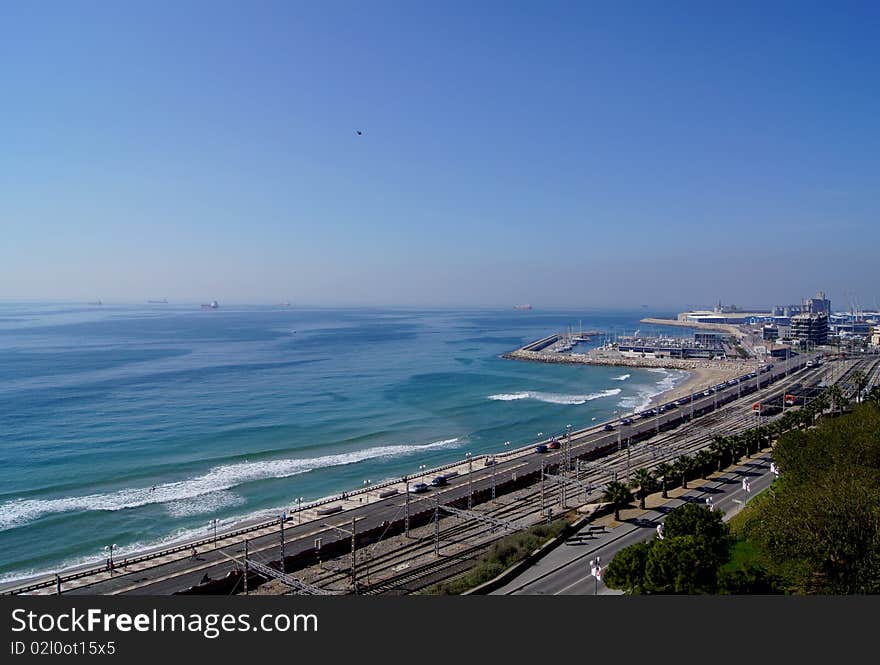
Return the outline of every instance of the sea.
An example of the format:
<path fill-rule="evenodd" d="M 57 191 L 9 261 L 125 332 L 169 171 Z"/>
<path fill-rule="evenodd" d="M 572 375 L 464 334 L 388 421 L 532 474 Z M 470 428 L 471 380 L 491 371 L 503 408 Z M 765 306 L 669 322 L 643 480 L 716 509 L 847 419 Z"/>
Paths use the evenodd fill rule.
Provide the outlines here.
<path fill-rule="evenodd" d="M 471 309 L 345 309 L 224 305 L 208 310 L 196 304 L 91 305 L 0 303 L 0 580 L 5 581 L 104 560 L 104 547 L 116 544 L 116 558 L 176 540 L 210 535 L 215 524 L 221 529 L 252 518 L 274 516 L 297 505 L 464 458 L 526 445 L 571 425 L 576 428 L 639 409 L 686 377 L 686 372 L 532 363 L 503 359 L 500 355 L 552 332 L 593 328 L 611 334 L 651 332 L 638 323 L 643 316 L 669 316 L 669 312 L 640 311 Z"/>

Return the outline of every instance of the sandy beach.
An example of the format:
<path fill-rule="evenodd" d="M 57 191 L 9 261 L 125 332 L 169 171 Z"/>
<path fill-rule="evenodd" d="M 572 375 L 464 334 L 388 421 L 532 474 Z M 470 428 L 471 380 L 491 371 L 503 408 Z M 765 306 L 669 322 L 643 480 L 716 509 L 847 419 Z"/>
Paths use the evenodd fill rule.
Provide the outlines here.
<path fill-rule="evenodd" d="M 689 375 L 685 380 L 677 384 L 673 389 L 657 395 L 651 400 L 651 406 L 687 397 L 696 392 L 704 390 L 711 386 L 727 381 L 743 374 L 746 368 L 738 364 L 729 368 L 713 368 L 699 367 L 688 369 Z"/>
<path fill-rule="evenodd" d="M 745 361 L 640 357 L 627 357 L 617 353 L 594 349 L 585 354 L 566 354 L 543 351 L 526 351 L 521 349 L 504 355 L 505 358 L 537 362 L 592 365 L 615 366 L 650 369 L 654 368 L 679 370 L 688 372 L 688 377 L 669 390 L 655 396 L 651 399 L 651 406 L 675 400 L 758 369 L 759 364 L 755 360 Z"/>

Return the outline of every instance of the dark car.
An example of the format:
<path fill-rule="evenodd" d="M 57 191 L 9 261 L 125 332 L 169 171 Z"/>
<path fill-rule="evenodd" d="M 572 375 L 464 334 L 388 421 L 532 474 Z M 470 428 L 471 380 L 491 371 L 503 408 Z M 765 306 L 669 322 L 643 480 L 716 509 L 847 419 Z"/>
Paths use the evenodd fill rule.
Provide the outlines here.
<path fill-rule="evenodd" d="M 427 484 L 423 482 L 413 484 L 410 490 L 414 493 L 420 493 L 427 492 L 429 488 Z"/>
<path fill-rule="evenodd" d="M 609 424 L 605 424 L 603 428 L 604 431 L 613 431 L 614 429 L 613 425 Z"/>
<path fill-rule="evenodd" d="M 676 401 L 666 405 L 667 410 L 677 409 L 679 405 L 680 405 L 678 401 Z"/>
<path fill-rule="evenodd" d="M 548 452 L 548 446 L 545 444 L 538 444 L 535 448 L 535 452 L 540 453 L 544 453 Z"/>
<path fill-rule="evenodd" d="M 547 447 L 554 450 L 558 449 L 562 446 L 561 445 L 559 441 L 554 439 L 550 441 Z"/>
<path fill-rule="evenodd" d="M 633 420 L 629 418 L 626 418 L 621 420 L 621 424 L 627 426 L 629 426 L 633 424 Z"/>
<path fill-rule="evenodd" d="M 431 485 L 436 487 L 448 485 L 448 480 L 446 476 L 441 475 L 436 477 L 431 480 Z"/>
<path fill-rule="evenodd" d="M 496 459 L 491 457 L 487 457 L 484 461 L 484 466 L 491 466 L 495 464 L 496 464 Z"/>

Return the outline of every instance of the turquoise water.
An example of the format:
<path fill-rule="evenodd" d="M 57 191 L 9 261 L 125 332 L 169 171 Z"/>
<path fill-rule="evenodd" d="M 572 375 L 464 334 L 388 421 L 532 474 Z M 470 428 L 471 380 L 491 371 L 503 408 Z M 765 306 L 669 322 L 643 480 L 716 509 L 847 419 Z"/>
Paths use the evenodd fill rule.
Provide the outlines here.
<path fill-rule="evenodd" d="M 501 359 L 498 355 L 571 324 L 613 332 L 632 332 L 645 312 L 536 311 L 346 310 L 222 306 L 218 311 L 171 305 L 114 306 L 4 305 L 0 305 L 0 580 L 102 558 L 102 547 L 116 542 L 121 557 L 142 547 L 190 535 L 209 535 L 209 522 L 216 517 L 224 525 L 257 515 L 274 515 L 302 497 L 307 501 L 407 473 L 474 454 L 502 450 L 505 440 L 520 446 L 571 423 L 575 427 L 638 408 L 684 373 L 523 363 Z"/>

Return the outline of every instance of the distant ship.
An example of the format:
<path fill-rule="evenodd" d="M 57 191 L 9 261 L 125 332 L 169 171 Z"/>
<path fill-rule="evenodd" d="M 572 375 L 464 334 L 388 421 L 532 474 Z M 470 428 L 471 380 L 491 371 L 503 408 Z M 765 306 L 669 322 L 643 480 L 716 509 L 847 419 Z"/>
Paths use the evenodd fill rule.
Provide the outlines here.
<path fill-rule="evenodd" d="M 287 301 L 280 303 L 280 306 L 289 307 L 291 306 L 291 303 Z"/>
<path fill-rule="evenodd" d="M 212 300 L 210 304 L 203 304 L 202 303 L 201 308 L 206 309 L 217 309 L 219 306 L 218 301 L 214 300 Z"/>
<path fill-rule="evenodd" d="M 529 304 L 521 304 L 519 305 L 514 305 L 513 309 L 518 310 L 531 310 L 532 306 Z"/>
<path fill-rule="evenodd" d="M 102 301 L 100 300 L 96 300 L 98 301 L 89 302 L 88 305 L 102 305 Z"/>
<path fill-rule="evenodd" d="M 147 303 L 152 304 L 168 304 L 168 303 L 167 299 L 163 299 L 161 300 L 148 300 Z"/>

